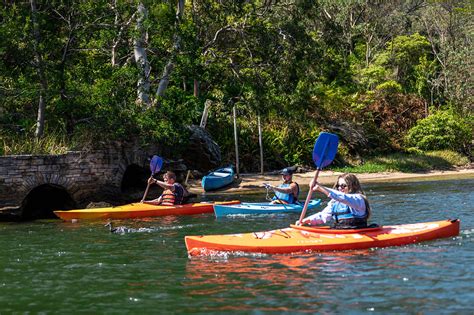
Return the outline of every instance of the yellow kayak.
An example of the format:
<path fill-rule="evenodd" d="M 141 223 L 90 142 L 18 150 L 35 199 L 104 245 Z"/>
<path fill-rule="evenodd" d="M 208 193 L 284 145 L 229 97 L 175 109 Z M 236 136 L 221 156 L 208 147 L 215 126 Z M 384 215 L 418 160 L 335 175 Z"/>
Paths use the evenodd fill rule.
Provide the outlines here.
<path fill-rule="evenodd" d="M 60 211 L 54 211 L 55 215 L 64 220 L 83 219 L 89 220 L 112 219 L 123 219 L 147 217 L 151 217 L 173 215 L 189 215 L 207 213 L 213 213 L 213 206 L 217 204 L 227 205 L 230 204 L 238 204 L 241 202 L 237 200 L 231 200 L 233 201 L 215 202 L 209 202 L 195 203 L 180 205 L 169 206 L 153 205 L 141 203 L 135 203 L 114 207 L 72 210 Z"/>

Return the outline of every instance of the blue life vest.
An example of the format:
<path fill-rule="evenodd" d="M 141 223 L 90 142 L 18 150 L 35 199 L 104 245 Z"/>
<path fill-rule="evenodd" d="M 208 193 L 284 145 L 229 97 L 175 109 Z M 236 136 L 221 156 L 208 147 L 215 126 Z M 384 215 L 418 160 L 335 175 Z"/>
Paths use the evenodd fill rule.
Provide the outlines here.
<path fill-rule="evenodd" d="M 299 187 L 300 186 L 296 183 L 295 183 L 297 186 L 297 192 L 296 198 L 293 193 L 284 193 L 275 191 L 275 196 L 271 199 L 274 200 L 281 201 L 285 203 L 291 204 L 298 203 Z M 276 187 L 283 188 L 289 188 L 291 183 L 288 184 L 284 183 Z"/>
<path fill-rule="evenodd" d="M 334 202 L 332 209 L 332 215 L 334 219 L 334 223 L 333 226 L 337 228 L 337 227 L 350 226 L 355 228 L 362 227 L 367 227 L 367 209 L 365 214 L 361 216 L 356 214 L 352 213 L 349 206 L 340 202 Z"/>

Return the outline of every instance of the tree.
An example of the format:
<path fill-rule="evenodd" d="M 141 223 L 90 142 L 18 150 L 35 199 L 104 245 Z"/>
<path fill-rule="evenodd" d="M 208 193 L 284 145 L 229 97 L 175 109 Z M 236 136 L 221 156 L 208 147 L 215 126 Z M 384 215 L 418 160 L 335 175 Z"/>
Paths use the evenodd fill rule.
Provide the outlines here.
<path fill-rule="evenodd" d="M 135 61 L 139 69 L 139 78 L 137 84 L 137 103 L 142 104 L 146 106 L 150 105 L 151 101 L 149 96 L 150 84 L 149 78 L 151 69 L 147 56 L 146 49 L 146 42 L 147 32 L 145 26 L 145 21 L 147 18 L 147 10 L 143 3 L 139 1 L 137 11 L 137 15 L 136 34 L 134 40 L 134 51 Z"/>
<path fill-rule="evenodd" d="M 35 66 L 39 79 L 40 86 L 38 106 L 36 127 L 35 136 L 38 139 L 42 137 L 44 132 L 45 111 L 46 105 L 46 98 L 48 90 L 48 85 L 45 74 L 42 53 L 40 50 L 41 39 L 40 34 L 40 29 L 37 16 L 38 12 L 35 0 L 30 0 L 31 12 L 33 43 L 34 60 Z"/>

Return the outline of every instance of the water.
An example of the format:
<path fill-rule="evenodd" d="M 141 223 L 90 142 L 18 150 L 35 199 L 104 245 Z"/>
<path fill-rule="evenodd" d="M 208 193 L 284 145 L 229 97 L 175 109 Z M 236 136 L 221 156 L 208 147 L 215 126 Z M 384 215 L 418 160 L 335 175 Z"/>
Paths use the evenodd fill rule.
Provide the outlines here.
<path fill-rule="evenodd" d="M 288 313 L 415 314 L 472 314 L 474 310 L 474 217 L 474 179 L 401 183 L 371 184 L 365 187 L 373 208 L 373 223 L 398 224 L 456 218 L 461 218 L 461 233 L 459 237 L 445 239 L 407 246 L 357 251 L 288 255 L 227 255 L 188 259 L 183 239 L 185 235 L 214 234 L 267 230 L 284 227 L 298 219 L 298 215 L 247 217 L 217 220 L 211 214 L 205 215 L 115 221 L 114 225 L 124 225 L 130 228 L 141 229 L 134 233 L 111 234 L 102 222 L 69 223 L 58 220 L 46 220 L 24 223 L 0 223 L 0 313 L 52 313 L 113 314 L 136 313 L 146 314 L 167 313 L 180 313 L 221 314 L 225 312 L 261 314 L 266 313 Z M 257 195 L 233 196 L 225 195 L 227 199 L 261 200 L 265 193 L 261 192 Z"/>

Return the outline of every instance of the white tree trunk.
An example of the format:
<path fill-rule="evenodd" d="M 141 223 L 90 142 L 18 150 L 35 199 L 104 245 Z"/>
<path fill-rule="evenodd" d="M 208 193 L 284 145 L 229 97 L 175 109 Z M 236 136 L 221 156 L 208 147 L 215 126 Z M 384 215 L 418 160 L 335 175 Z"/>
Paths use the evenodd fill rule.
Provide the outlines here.
<path fill-rule="evenodd" d="M 174 37 L 174 42 L 172 52 L 170 57 L 168 61 L 163 70 L 161 78 L 156 91 L 156 96 L 161 97 L 163 96 L 168 86 L 171 74 L 174 68 L 174 63 L 176 55 L 180 48 L 180 44 L 181 40 L 180 36 L 176 33 Z M 184 11 L 185 0 L 178 0 L 176 14 L 175 26 L 176 30 L 181 21 L 182 16 Z"/>
<path fill-rule="evenodd" d="M 48 86 L 44 70 L 43 60 L 41 54 L 39 50 L 40 39 L 39 26 L 37 19 L 37 9 L 35 0 L 30 0 L 31 8 L 32 19 L 33 33 L 34 38 L 33 42 L 34 58 L 36 68 L 40 81 L 40 91 L 38 108 L 37 119 L 35 134 L 36 140 L 42 137 L 44 133 L 45 115 L 46 102 L 45 99 L 47 92 Z"/>
<path fill-rule="evenodd" d="M 139 78 L 137 84 L 137 103 L 143 104 L 148 107 L 151 103 L 149 94 L 150 88 L 149 76 L 150 72 L 150 66 L 149 62 L 147 58 L 146 47 L 146 32 L 144 22 L 147 17 L 147 10 L 141 1 L 138 5 L 137 13 L 137 20 L 136 29 L 138 34 L 134 41 L 134 53 L 135 61 L 140 71 Z"/>
<path fill-rule="evenodd" d="M 173 55 L 164 68 L 156 93 L 157 96 L 162 97 L 164 94 L 167 87 L 168 86 L 171 73 L 174 68 L 174 63 L 173 58 L 174 60 L 174 55 Z"/>

